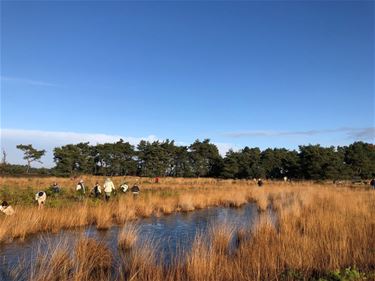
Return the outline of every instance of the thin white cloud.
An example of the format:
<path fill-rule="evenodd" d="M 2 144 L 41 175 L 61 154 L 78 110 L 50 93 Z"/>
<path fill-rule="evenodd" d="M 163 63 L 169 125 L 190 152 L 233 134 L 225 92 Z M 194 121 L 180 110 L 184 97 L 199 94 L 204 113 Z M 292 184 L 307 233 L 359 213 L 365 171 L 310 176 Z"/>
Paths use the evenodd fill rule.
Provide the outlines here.
<path fill-rule="evenodd" d="M 368 128 L 364 128 L 360 130 L 350 132 L 350 136 L 357 139 L 369 139 L 373 141 L 375 140 L 375 127 L 372 127 Z"/>
<path fill-rule="evenodd" d="M 42 159 L 43 165 L 35 163 L 36 167 L 44 166 L 46 167 L 50 167 L 54 166 L 53 157 L 53 149 L 56 147 L 68 144 L 74 144 L 82 142 L 88 142 L 94 145 L 98 143 L 112 143 L 120 140 L 121 139 L 134 145 L 138 144 L 141 140 L 154 141 L 158 140 L 157 136 L 151 135 L 144 137 L 137 137 L 116 135 L 112 135 L 96 133 L 82 133 L 70 132 L 48 131 L 34 130 L 12 129 L 0 129 L 1 139 L 1 149 L 5 150 L 7 154 L 7 158 L 8 162 L 18 164 L 25 164 L 22 158 L 23 156 L 22 152 L 15 148 L 17 144 L 33 144 L 34 147 L 38 149 L 44 149 L 48 152 L 46 154 Z"/>
<path fill-rule="evenodd" d="M 40 142 L 46 141 L 61 144 L 73 144 L 83 142 L 88 142 L 92 144 L 111 142 L 115 142 L 121 139 L 128 142 L 132 144 L 137 144 L 141 140 L 154 141 L 158 139 L 156 136 L 152 135 L 145 137 L 133 137 L 117 135 L 112 135 L 96 133 L 82 133 L 70 132 L 48 131 L 34 130 L 12 129 L 1 129 L 1 139 L 32 139 L 37 140 Z"/>
<path fill-rule="evenodd" d="M 248 137 L 277 137 L 300 136 L 313 136 L 325 134 L 338 133 L 344 133 L 350 139 L 355 139 L 370 140 L 374 141 L 375 137 L 375 127 L 361 128 L 341 127 L 343 128 L 329 129 L 316 130 L 296 131 L 274 131 L 270 130 L 258 131 L 254 130 L 252 131 L 248 131 L 228 132 L 223 134 L 224 136 L 229 137 L 235 138 Z"/>
<path fill-rule="evenodd" d="M 26 84 L 34 86 L 40 86 L 55 87 L 59 87 L 60 85 L 53 83 L 42 81 L 30 79 L 24 78 L 15 77 L 1 76 L 1 81 L 19 83 Z"/>
<path fill-rule="evenodd" d="M 80 133 L 72 132 L 50 131 L 35 130 L 13 129 L 4 129 L 0 129 L 1 141 L 1 149 L 4 149 L 7 153 L 7 158 L 8 162 L 18 164 L 25 164 L 22 158 L 22 152 L 15 148 L 17 144 L 33 144 L 34 147 L 38 149 L 44 149 L 48 152 L 46 154 L 42 159 L 43 165 L 35 163 L 36 167 L 44 166 L 46 167 L 50 167 L 54 166 L 53 157 L 53 149 L 56 147 L 68 144 L 76 144 L 82 142 L 88 142 L 93 145 L 100 143 L 113 143 L 118 141 L 121 139 L 133 145 L 137 145 L 142 140 L 153 142 L 161 139 L 154 135 L 142 137 L 138 137 L 118 135 L 113 135 L 97 133 Z M 229 149 L 236 149 L 236 147 L 230 143 L 212 142 L 217 146 L 220 154 L 224 156 Z M 184 145 L 188 146 L 189 144 L 185 142 L 175 141 L 176 145 Z"/>

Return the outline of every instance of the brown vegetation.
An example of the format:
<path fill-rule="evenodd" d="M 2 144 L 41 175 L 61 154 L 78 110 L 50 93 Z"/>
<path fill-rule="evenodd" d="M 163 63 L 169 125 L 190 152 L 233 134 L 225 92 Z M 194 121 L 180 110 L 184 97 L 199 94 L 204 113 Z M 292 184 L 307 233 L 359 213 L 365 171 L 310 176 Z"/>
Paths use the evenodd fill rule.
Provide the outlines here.
<path fill-rule="evenodd" d="M 112 277 L 108 276 L 112 263 L 112 258 L 108 249 L 101 243 L 85 239 L 79 242 L 75 249 L 73 256 L 60 247 L 53 251 L 52 258 L 41 258 L 40 264 L 46 269 L 34 272 L 29 280 L 48 280 L 43 277 L 48 276 L 52 280 L 112 280 L 116 277 L 120 280 L 188 280 L 216 281 L 261 280 L 309 280 L 313 278 L 325 277 L 329 272 L 354 266 L 368 275 L 366 280 L 373 280 L 375 267 L 375 192 L 363 189 L 335 188 L 329 186 L 306 184 L 295 185 L 277 184 L 266 184 L 265 188 L 260 189 L 250 182 L 227 182 L 221 185 L 204 183 L 193 185 L 175 183 L 184 186 L 176 193 L 166 196 L 167 187 L 157 192 L 141 195 L 137 200 L 125 195 L 109 203 L 101 203 L 94 205 L 82 202 L 73 204 L 74 208 L 62 211 L 57 208 L 46 208 L 42 211 L 28 207 L 17 207 L 17 217 L 0 219 L 0 241 L 12 237 L 23 237 L 30 233 L 96 223 L 100 227 L 109 227 L 113 223 L 123 223 L 138 216 L 146 216 L 160 212 L 167 214 L 173 211 L 188 211 L 211 206 L 238 206 L 252 200 L 258 201 L 261 211 L 270 206 L 277 212 L 277 222 L 272 224 L 266 212 L 261 213 L 260 219 L 248 228 L 236 231 L 227 224 L 218 222 L 208 233 L 209 239 L 202 233 L 198 234 L 190 250 L 181 254 L 171 266 L 164 266 L 153 245 L 152 241 L 138 247 L 132 247 L 137 232 L 122 233 L 119 237 L 119 247 L 122 252 L 121 265 L 113 267 Z M 236 236 L 239 242 L 233 252 L 228 250 L 230 240 Z"/>
<path fill-rule="evenodd" d="M 64 183 L 71 181 L 71 179 L 61 179 L 61 185 L 64 189 L 62 197 L 48 198 L 45 210 L 39 210 L 34 206 L 20 204 L 15 206 L 16 214 L 11 217 L 0 216 L 0 242 L 15 238 L 24 239 L 27 235 L 43 231 L 50 231 L 55 232 L 67 228 L 78 227 L 93 224 L 99 229 L 108 229 L 114 224 L 122 224 L 129 220 L 141 217 L 148 217 L 155 215 L 169 214 L 176 211 L 186 212 L 214 206 L 233 206 L 238 207 L 250 201 L 259 200 L 268 191 L 258 189 L 252 181 L 223 181 L 212 179 L 172 179 L 166 178 L 164 186 L 148 183 L 152 180 L 143 179 L 141 195 L 135 198 L 129 194 L 120 194 L 108 202 L 99 201 L 87 198 L 83 201 L 78 201 L 74 194 L 74 187 L 64 187 Z M 46 179 L 42 178 L 25 179 L 3 178 L 0 187 L 15 185 L 11 188 L 19 191 L 24 196 L 33 197 L 33 191 L 29 190 L 28 185 L 33 190 L 37 190 L 39 185 L 48 186 L 47 182 L 53 182 L 55 178 Z M 66 200 L 66 204 L 61 204 L 56 207 L 49 206 L 49 200 L 57 202 Z M 86 187 L 90 186 L 87 182 L 94 183 L 97 179 L 86 178 Z M 113 179 L 119 184 L 123 178 Z M 137 179 L 131 178 L 127 182 L 135 181 Z"/>
<path fill-rule="evenodd" d="M 118 245 L 121 250 L 129 250 L 132 248 L 136 241 L 138 237 L 138 233 L 139 231 L 138 227 L 134 224 L 130 224 L 123 227 L 118 236 Z"/>

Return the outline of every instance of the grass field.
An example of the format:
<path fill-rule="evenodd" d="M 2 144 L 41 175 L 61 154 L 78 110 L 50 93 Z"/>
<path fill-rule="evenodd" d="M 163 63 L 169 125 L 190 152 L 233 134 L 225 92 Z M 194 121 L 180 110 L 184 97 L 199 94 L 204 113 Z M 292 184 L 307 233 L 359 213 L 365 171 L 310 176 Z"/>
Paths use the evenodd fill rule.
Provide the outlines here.
<path fill-rule="evenodd" d="M 166 267 L 160 263 L 151 241 L 139 248 L 131 248 L 138 234 L 136 229 L 121 233 L 118 238 L 119 249 L 122 253 L 122 263 L 114 265 L 111 252 L 104 244 L 85 238 L 78 241 L 73 253 L 66 250 L 63 246 L 51 249 L 48 256 L 41 255 L 31 275 L 29 280 L 113 280 L 111 272 L 116 271 L 120 280 L 308 280 L 375 280 L 375 192 L 364 188 L 337 187 L 327 184 L 266 182 L 264 188 L 258 188 L 253 181 L 241 181 L 206 179 L 162 179 L 158 185 L 151 179 L 140 179 L 142 193 L 136 200 L 129 194 L 118 195 L 108 203 L 88 198 L 78 202 L 74 191 L 77 179 L 56 179 L 65 191 L 56 198 L 49 197 L 49 202 L 44 210 L 37 210 L 33 198 L 35 192 L 49 186 L 55 179 L 51 178 L 2 178 L 0 184 L 0 194 L 15 205 L 16 214 L 12 217 L 0 216 L 0 241 L 5 242 L 15 238 L 23 238 L 30 234 L 42 231 L 58 231 L 63 228 L 69 228 L 94 224 L 100 229 L 106 229 L 115 224 L 125 224 L 130 220 L 140 217 L 157 216 L 178 211 L 191 211 L 212 206 L 223 206 L 238 207 L 248 202 L 257 202 L 260 212 L 270 206 L 277 213 L 277 225 L 272 225 L 265 212 L 256 229 L 247 228 L 236 231 L 224 224 L 215 225 L 209 233 L 197 235 L 191 251 L 184 253 L 170 266 Z M 234 235 L 239 239 L 235 253 L 228 253 L 229 242 Z M 97 179 L 103 183 L 104 178 L 84 177 L 86 185 L 91 188 Z M 204 235 L 211 235 L 210 244 L 205 243 Z M 117 187 L 124 178 L 113 178 Z M 127 178 L 130 186 L 137 178 Z"/>

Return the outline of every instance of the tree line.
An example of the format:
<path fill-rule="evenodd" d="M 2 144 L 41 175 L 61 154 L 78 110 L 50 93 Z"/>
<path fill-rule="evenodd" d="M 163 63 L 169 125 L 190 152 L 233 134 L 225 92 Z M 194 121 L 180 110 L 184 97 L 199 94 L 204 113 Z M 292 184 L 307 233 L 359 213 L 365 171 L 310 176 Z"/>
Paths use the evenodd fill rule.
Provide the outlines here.
<path fill-rule="evenodd" d="M 289 150 L 284 148 L 264 149 L 246 147 L 238 151 L 229 150 L 223 158 L 220 154 L 217 146 L 206 139 L 202 141 L 198 140 L 188 146 L 177 146 L 173 140 L 157 141 L 150 142 L 141 140 L 136 147 L 121 139 L 117 142 L 92 145 L 88 143 L 70 144 L 54 148 L 54 157 L 55 167 L 49 169 L 49 174 L 60 176 L 72 176 L 82 174 L 86 174 L 110 176 L 123 176 L 130 175 L 134 176 L 159 177 L 167 176 L 174 177 L 209 177 L 243 179 L 261 178 L 280 179 L 287 177 L 291 179 L 322 180 L 326 179 L 339 180 L 358 178 L 367 179 L 375 177 L 375 145 L 363 142 L 355 142 L 349 146 L 325 147 L 318 145 L 301 145 L 298 150 Z M 19 145 L 16 147 L 23 151 L 29 170 L 33 161 L 39 161 L 44 154 L 45 150 L 36 150 L 30 145 Z M 41 169 L 42 174 L 46 174 L 46 169 Z"/>

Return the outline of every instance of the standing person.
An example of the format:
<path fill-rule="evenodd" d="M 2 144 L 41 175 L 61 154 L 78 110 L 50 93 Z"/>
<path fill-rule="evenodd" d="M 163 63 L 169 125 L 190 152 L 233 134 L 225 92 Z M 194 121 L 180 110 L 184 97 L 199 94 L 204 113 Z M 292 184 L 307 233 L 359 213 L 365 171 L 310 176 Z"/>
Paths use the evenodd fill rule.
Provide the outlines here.
<path fill-rule="evenodd" d="M 40 191 L 36 193 L 35 198 L 35 199 L 38 203 L 38 207 L 39 209 L 43 209 L 44 205 L 45 205 L 46 197 L 47 197 L 45 192 L 44 191 Z"/>
<path fill-rule="evenodd" d="M 262 187 L 263 186 L 263 182 L 262 179 L 259 178 L 257 183 L 259 187 Z"/>
<path fill-rule="evenodd" d="M 97 181 L 93 189 L 93 191 L 92 191 L 96 199 L 97 198 L 101 195 L 101 186 L 100 186 L 98 181 Z"/>
<path fill-rule="evenodd" d="M 104 186 L 105 198 L 107 202 L 110 198 L 112 191 L 115 191 L 115 187 L 113 183 L 110 179 L 111 178 L 107 178 L 105 182 L 103 188 Z"/>
<path fill-rule="evenodd" d="M 76 190 L 78 194 L 79 200 L 83 200 L 82 199 L 85 194 L 85 188 L 83 180 L 81 179 L 78 183 L 76 187 Z"/>
<path fill-rule="evenodd" d="M 15 212 L 13 208 L 9 205 L 7 201 L 3 201 L 0 207 L 0 211 L 4 213 L 5 215 L 10 216 L 14 214 Z"/>
<path fill-rule="evenodd" d="M 373 178 L 370 182 L 370 184 L 373 190 L 374 188 L 375 190 L 375 179 Z"/>
<path fill-rule="evenodd" d="M 55 193 L 59 193 L 61 190 L 60 186 L 56 183 L 58 182 L 54 182 L 52 186 L 51 185 L 51 190 Z"/>

